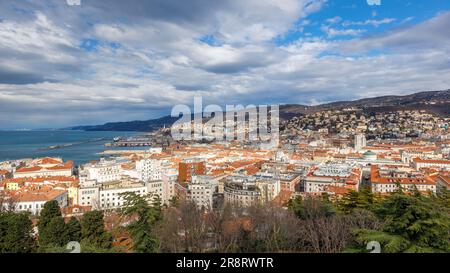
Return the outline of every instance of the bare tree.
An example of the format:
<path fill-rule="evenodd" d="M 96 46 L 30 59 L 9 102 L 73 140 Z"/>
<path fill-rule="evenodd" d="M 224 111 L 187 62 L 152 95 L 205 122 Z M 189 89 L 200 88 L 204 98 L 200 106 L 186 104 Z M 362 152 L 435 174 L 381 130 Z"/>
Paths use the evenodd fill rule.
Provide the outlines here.
<path fill-rule="evenodd" d="M 303 250 L 307 252 L 322 253 L 334 253 L 341 252 L 347 245 L 351 238 L 351 231 L 348 224 L 344 218 L 340 216 L 333 216 L 331 217 L 324 217 L 312 219 L 302 220 L 300 226 L 300 244 Z"/>

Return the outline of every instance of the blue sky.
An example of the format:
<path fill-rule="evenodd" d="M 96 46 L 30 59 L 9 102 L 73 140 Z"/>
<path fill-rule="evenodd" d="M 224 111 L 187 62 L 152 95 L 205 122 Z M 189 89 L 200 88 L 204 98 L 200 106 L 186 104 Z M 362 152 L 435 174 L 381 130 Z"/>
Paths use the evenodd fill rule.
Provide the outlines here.
<path fill-rule="evenodd" d="M 65 0 L 16 0 L 0 1 L 0 129 L 21 128 L 61 127 L 80 124 L 97 124 L 112 121 L 143 120 L 167 115 L 175 104 L 193 104 L 193 96 L 202 96 L 205 104 L 253 104 L 286 103 L 313 104 L 391 94 L 406 94 L 426 90 L 450 89 L 450 0 L 381 0 L 381 5 L 369 5 L 366 0 L 225 0 L 221 1 L 201 0 L 180 1 L 174 0 L 108 0 L 102 1 L 82 0 L 80 6 L 68 6 Z"/>

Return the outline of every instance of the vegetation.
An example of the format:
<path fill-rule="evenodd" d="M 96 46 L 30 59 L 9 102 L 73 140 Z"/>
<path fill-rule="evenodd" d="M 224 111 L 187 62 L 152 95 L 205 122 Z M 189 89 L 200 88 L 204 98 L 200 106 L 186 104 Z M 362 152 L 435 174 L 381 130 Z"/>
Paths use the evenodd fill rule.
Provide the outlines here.
<path fill-rule="evenodd" d="M 104 217 L 103 212 L 99 211 L 92 211 L 85 213 L 81 221 L 81 244 L 85 246 L 89 246 L 98 249 L 110 249 L 112 246 L 112 242 L 113 240 L 112 235 L 105 230 Z"/>
<path fill-rule="evenodd" d="M 50 201 L 45 203 L 40 215 L 39 220 L 38 226 L 39 236 L 39 247 L 44 248 L 61 247 L 67 244 L 69 240 L 69 238 L 64 220 L 61 213 L 59 205 L 57 201 Z"/>
<path fill-rule="evenodd" d="M 295 198 L 289 201 L 286 208 L 275 206 L 254 206 L 246 208 L 226 205 L 220 209 L 207 211 L 190 202 L 174 199 L 169 206 L 162 206 L 159 197 L 145 197 L 131 193 L 123 194 L 124 206 L 121 210 L 107 214 L 120 218 L 116 230 L 106 231 L 103 211 L 92 211 L 87 213 L 79 220 L 72 218 L 65 222 L 56 202 L 48 202 L 44 207 L 39 218 L 38 228 L 39 234 L 34 233 L 30 214 L 7 211 L 0 212 L 0 252 L 68 252 L 66 246 L 69 241 L 80 241 L 82 252 L 96 253 L 132 251 L 140 253 L 161 252 L 221 252 L 299 252 L 322 253 L 349 252 L 368 252 L 367 244 L 372 241 L 379 242 L 383 253 L 418 252 L 450 252 L 450 206 L 449 193 L 444 191 L 438 196 L 432 194 L 422 195 L 417 192 L 410 194 L 399 191 L 383 197 L 374 194 L 368 189 L 362 189 L 358 192 L 352 191 L 339 200 L 331 202 L 329 197 L 325 195 L 320 198 Z M 118 231 L 124 236 L 116 238 L 116 242 L 131 241 L 125 248 L 113 247 L 113 235 Z"/>
<path fill-rule="evenodd" d="M 30 217 L 28 213 L 23 213 L 1 212 L 0 215 L 0 253 L 26 253 L 33 252 L 35 248 L 35 244 L 34 239 L 32 233 L 32 223 Z"/>
<path fill-rule="evenodd" d="M 121 211 L 121 215 L 124 217 L 135 217 L 136 220 L 129 224 L 126 228 L 133 240 L 133 248 L 134 252 L 147 253 L 155 252 L 157 248 L 157 238 L 151 233 L 156 223 L 161 220 L 162 217 L 161 202 L 158 196 L 150 199 L 150 197 L 143 197 L 134 193 L 127 193 L 122 195 L 124 199 L 124 206 Z"/>

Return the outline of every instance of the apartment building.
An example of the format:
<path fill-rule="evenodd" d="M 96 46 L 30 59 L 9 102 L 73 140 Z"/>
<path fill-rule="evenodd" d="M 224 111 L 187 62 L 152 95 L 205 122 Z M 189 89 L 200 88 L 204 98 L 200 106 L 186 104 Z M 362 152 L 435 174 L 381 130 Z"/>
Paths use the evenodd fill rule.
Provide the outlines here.
<path fill-rule="evenodd" d="M 194 175 L 191 182 L 187 184 L 187 199 L 193 201 L 198 207 L 202 207 L 210 210 L 213 206 L 213 196 L 217 191 L 218 183 L 219 182 L 212 177 L 205 175 Z"/>
<path fill-rule="evenodd" d="M 122 175 L 124 171 L 122 165 L 130 162 L 128 158 L 123 158 L 105 159 L 103 158 L 98 162 L 93 161 L 80 167 L 79 173 L 80 179 L 80 184 L 83 185 L 109 182 L 119 180 Z"/>
<path fill-rule="evenodd" d="M 381 193 L 386 193 L 393 192 L 397 190 L 401 187 L 405 191 L 410 191 L 417 190 L 421 192 L 426 192 L 430 191 L 436 194 L 436 182 L 431 178 L 423 174 L 412 169 L 407 167 L 391 166 L 381 166 L 375 165 L 371 166 L 371 170 L 370 177 L 372 192 Z"/>

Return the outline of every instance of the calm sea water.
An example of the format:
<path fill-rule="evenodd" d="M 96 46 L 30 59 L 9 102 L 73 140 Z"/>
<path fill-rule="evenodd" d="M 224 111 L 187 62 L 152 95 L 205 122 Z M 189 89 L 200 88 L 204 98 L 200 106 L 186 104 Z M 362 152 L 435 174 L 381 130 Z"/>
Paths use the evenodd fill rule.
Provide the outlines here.
<path fill-rule="evenodd" d="M 141 134 L 136 132 L 96 132 L 74 131 L 0 131 L 0 161 L 27 158 L 32 158 L 48 156 L 55 157 L 61 157 L 65 160 L 72 160 L 77 164 L 85 163 L 91 160 L 97 160 L 101 157 L 97 153 L 107 150 L 112 150 L 112 147 L 105 147 L 104 144 L 112 141 L 113 138 L 119 136 L 126 137 Z M 48 150 L 42 150 L 51 146 L 69 144 L 81 142 L 86 142 L 86 141 L 94 141 L 56 149 Z M 105 138 L 105 140 L 95 141 L 101 138 Z"/>

